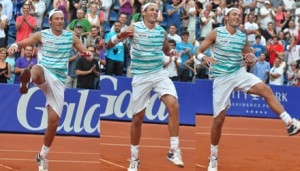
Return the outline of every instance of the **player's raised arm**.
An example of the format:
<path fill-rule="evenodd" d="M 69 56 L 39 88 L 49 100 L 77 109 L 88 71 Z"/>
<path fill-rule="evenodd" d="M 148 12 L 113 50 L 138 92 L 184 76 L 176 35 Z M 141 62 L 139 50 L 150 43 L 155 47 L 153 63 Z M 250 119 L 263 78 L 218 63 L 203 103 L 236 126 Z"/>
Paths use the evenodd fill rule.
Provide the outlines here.
<path fill-rule="evenodd" d="M 169 55 L 170 49 L 169 43 L 168 40 L 166 31 L 165 30 L 164 36 L 164 40 L 162 49 L 164 53 L 164 54 Z"/>
<path fill-rule="evenodd" d="M 209 48 L 212 44 L 213 45 L 216 39 L 217 34 L 217 30 L 215 29 L 209 33 L 205 39 L 201 44 L 200 48 L 198 50 L 197 55 L 197 59 L 204 62 L 208 64 L 208 65 L 213 64 L 217 62 L 216 59 L 215 59 L 211 57 L 207 57 L 204 53 L 208 47 Z"/>
<path fill-rule="evenodd" d="M 122 32 L 112 37 L 109 41 L 106 46 L 106 48 L 110 48 L 113 47 L 121 41 L 122 41 L 129 37 L 132 37 L 134 32 L 134 27 L 135 26 L 131 25 L 128 27 Z"/>
<path fill-rule="evenodd" d="M 39 43 L 41 43 L 41 32 L 37 32 L 31 35 L 27 38 L 19 42 L 18 42 L 11 44 L 8 50 L 9 52 L 13 53 L 18 51 L 24 48 L 28 45 L 33 45 Z"/>
<path fill-rule="evenodd" d="M 246 37 L 246 42 L 245 46 L 242 51 L 242 55 L 245 62 L 248 66 L 250 66 L 254 65 L 257 60 L 256 59 L 255 55 L 251 52 L 250 47 L 250 45 Z"/>
<path fill-rule="evenodd" d="M 81 54 L 82 57 L 84 57 L 89 61 L 93 60 L 93 53 L 87 50 L 80 41 L 78 37 L 77 36 L 73 34 L 73 44 L 78 50 Z"/>

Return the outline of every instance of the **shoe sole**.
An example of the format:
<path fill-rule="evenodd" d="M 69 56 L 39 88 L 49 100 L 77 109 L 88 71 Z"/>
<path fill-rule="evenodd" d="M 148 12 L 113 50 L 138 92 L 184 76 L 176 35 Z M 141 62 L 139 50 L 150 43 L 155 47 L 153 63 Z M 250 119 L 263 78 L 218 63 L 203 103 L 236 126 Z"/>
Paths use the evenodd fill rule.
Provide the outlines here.
<path fill-rule="evenodd" d="M 292 136 L 298 134 L 300 131 L 300 129 L 298 129 L 298 130 L 287 135 Z"/>
<path fill-rule="evenodd" d="M 21 74 L 20 77 L 20 93 L 22 94 L 26 94 L 28 91 L 29 85 L 31 74 L 29 69 L 24 69 Z"/>
<path fill-rule="evenodd" d="M 171 159 L 167 157 L 166 157 L 168 161 L 169 161 L 176 166 L 182 168 L 184 167 L 184 164 L 177 164 L 172 161 L 172 159 Z"/>
<path fill-rule="evenodd" d="M 300 130 L 297 131 L 289 134 L 289 136 L 297 135 L 300 131 Z"/>

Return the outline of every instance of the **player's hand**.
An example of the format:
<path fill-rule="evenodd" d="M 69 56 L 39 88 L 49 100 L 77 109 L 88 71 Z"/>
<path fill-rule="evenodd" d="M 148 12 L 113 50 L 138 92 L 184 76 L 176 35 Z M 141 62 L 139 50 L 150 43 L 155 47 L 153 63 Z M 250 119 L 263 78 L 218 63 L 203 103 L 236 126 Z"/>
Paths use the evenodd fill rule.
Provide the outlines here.
<path fill-rule="evenodd" d="M 120 33 L 117 37 L 117 38 L 122 40 L 127 38 L 128 37 L 133 37 L 133 32 L 131 31 L 124 31 Z"/>
<path fill-rule="evenodd" d="M 215 58 L 211 57 L 204 56 L 202 59 L 202 61 L 204 65 L 208 65 L 209 66 L 217 63 L 217 60 Z"/>
<path fill-rule="evenodd" d="M 93 60 L 94 56 L 93 58 L 93 53 L 89 51 L 83 51 L 81 55 L 82 56 L 86 58 L 89 62 Z"/>
<path fill-rule="evenodd" d="M 242 57 L 243 55 L 243 59 L 246 63 L 247 64 L 252 64 L 255 60 L 254 54 L 252 53 L 248 53 L 244 54 L 243 52 Z"/>
<path fill-rule="evenodd" d="M 8 50 L 7 51 L 7 52 L 12 53 L 18 52 L 20 50 L 15 46 L 10 46 Z"/>

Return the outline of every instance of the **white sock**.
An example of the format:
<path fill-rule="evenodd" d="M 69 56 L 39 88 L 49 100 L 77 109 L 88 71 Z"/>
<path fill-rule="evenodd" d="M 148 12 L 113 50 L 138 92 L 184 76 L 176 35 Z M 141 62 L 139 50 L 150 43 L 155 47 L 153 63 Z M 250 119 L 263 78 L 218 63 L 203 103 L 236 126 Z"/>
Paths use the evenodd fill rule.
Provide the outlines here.
<path fill-rule="evenodd" d="M 42 158 L 46 158 L 50 150 L 50 147 L 48 147 L 44 145 L 43 145 L 42 149 L 41 147 L 40 155 Z"/>
<path fill-rule="evenodd" d="M 218 145 L 212 145 L 212 143 L 210 148 L 211 152 L 211 157 L 218 158 Z"/>
<path fill-rule="evenodd" d="M 280 113 L 280 117 L 284 122 L 287 126 L 291 124 L 292 120 L 291 116 L 285 111 L 281 114 Z"/>
<path fill-rule="evenodd" d="M 177 150 L 179 146 L 179 137 L 170 137 L 170 142 L 171 150 Z"/>
<path fill-rule="evenodd" d="M 138 157 L 139 149 L 139 145 L 131 145 L 131 159 L 133 159 L 134 160 L 140 158 Z"/>

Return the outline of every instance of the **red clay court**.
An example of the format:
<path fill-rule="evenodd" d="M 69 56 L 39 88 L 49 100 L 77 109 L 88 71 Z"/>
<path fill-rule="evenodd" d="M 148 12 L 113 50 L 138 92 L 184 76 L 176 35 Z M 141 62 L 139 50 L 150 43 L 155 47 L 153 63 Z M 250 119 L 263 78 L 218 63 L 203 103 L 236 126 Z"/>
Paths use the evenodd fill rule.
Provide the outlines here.
<path fill-rule="evenodd" d="M 219 171 L 300 171 L 300 161 L 299 163 L 300 152 L 299 148 L 300 142 L 300 134 L 292 137 L 287 136 L 284 125 L 280 119 L 251 118 L 239 117 L 227 117 L 225 123 L 219 150 L 220 159 L 219 164 Z M 49 156 L 49 170 L 54 171 L 126 171 L 129 163 L 130 141 L 129 136 L 130 122 L 105 121 L 101 121 L 101 138 L 94 138 L 67 136 L 57 136 L 52 147 Z M 140 146 L 140 153 L 141 165 L 139 171 L 153 171 L 157 170 L 172 171 L 207 171 L 207 166 L 210 141 L 210 128 L 212 121 L 212 116 L 196 116 L 197 123 L 196 127 L 190 126 L 181 126 L 180 133 L 180 144 L 183 154 L 185 164 L 185 168 L 179 168 L 170 163 L 166 158 L 166 154 L 169 148 L 169 138 L 167 125 L 157 124 L 143 124 L 142 136 Z M 37 171 L 37 166 L 34 160 L 34 156 L 40 151 L 43 135 L 11 134 L 6 134 L 2 133 L 0 136 L 0 171 Z"/>
<path fill-rule="evenodd" d="M 300 143 L 300 135 L 289 137 L 286 133 L 285 126 L 280 119 L 253 118 L 239 117 L 231 117 L 227 116 L 219 150 L 220 159 L 219 166 L 219 171 L 300 171 L 300 165 L 299 161 L 300 153 L 299 147 Z M 140 146 L 140 153 L 141 165 L 139 171 L 153 171 L 157 170 L 172 171 L 182 170 L 183 171 L 206 171 L 207 169 L 210 141 L 210 129 L 212 121 L 212 116 L 202 116 L 196 116 L 197 123 L 196 127 L 188 126 L 181 126 L 180 132 L 181 140 L 181 148 L 183 152 L 185 167 L 181 168 L 172 165 L 165 157 L 169 144 L 167 125 L 151 124 L 143 124 L 142 135 Z M 130 126 L 130 122 L 101 121 L 100 158 L 100 170 L 111 171 L 126 171 L 129 163 L 130 147 L 129 130 Z"/>
<path fill-rule="evenodd" d="M 219 147 L 219 165 L 218 170 L 221 171 L 300 171 L 300 134 L 290 137 L 287 135 L 284 123 L 279 119 L 252 118 L 238 117 L 228 117 L 227 115 L 223 130 L 221 141 Z M 197 171 L 207 171 L 207 168 L 210 144 L 210 129 L 212 122 L 212 116 L 197 116 L 196 134 L 197 139 L 196 162 Z"/>
<path fill-rule="evenodd" d="M 174 165 L 166 159 L 166 155 L 169 149 L 170 145 L 168 129 L 167 125 L 155 124 L 149 124 L 143 123 L 142 128 L 142 135 L 140 145 L 140 159 L 141 163 L 139 171 L 156 171 L 161 170 L 166 171 L 195 170 L 195 127 L 191 126 L 181 126 L 180 131 L 181 139 L 180 144 L 184 159 L 185 164 L 185 168 L 180 168 Z M 130 137 L 129 133 L 130 127 L 130 122 L 102 121 L 101 122 L 100 154 L 100 170 L 109 171 L 127 171 L 127 167 L 129 166 L 130 150 Z"/>
<path fill-rule="evenodd" d="M 55 139 L 48 157 L 49 161 L 49 171 L 99 171 L 99 138 L 76 137 L 72 136 L 57 136 Z M 8 134 L 0 133 L 0 171 L 37 171 L 38 169 L 37 165 L 34 159 L 36 154 L 40 151 L 42 145 L 43 139 L 43 135 L 15 134 Z"/>

